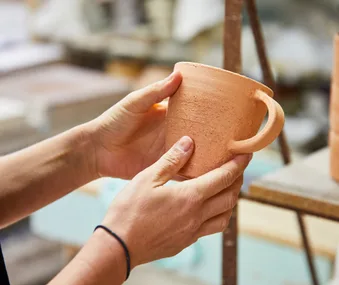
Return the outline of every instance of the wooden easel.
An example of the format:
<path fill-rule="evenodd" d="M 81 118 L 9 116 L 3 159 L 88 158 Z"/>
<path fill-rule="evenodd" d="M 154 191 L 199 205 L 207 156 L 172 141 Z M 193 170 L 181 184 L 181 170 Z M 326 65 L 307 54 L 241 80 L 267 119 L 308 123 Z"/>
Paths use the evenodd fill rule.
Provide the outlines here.
<path fill-rule="evenodd" d="M 239 73 L 241 72 L 241 41 L 243 0 L 225 0 L 224 38 L 224 61 L 223 63 L 224 69 Z M 223 234 L 223 280 L 222 285 L 237 285 L 237 235 L 238 231 L 237 224 L 237 208 L 236 206 L 231 217 L 229 227 Z M 275 93 L 276 98 L 278 98 L 277 89 L 266 53 L 265 44 L 259 19 L 256 6 L 255 0 L 245 0 L 252 30 L 255 39 L 256 47 L 265 84 L 269 86 Z M 290 153 L 284 131 L 282 131 L 278 139 L 280 151 L 285 165 L 291 162 Z M 298 221 L 304 241 L 305 232 L 302 217 L 298 215 Z M 313 263 L 311 259 L 308 255 L 309 266 L 312 274 L 312 280 L 316 280 Z M 307 239 L 303 243 L 308 247 Z"/>

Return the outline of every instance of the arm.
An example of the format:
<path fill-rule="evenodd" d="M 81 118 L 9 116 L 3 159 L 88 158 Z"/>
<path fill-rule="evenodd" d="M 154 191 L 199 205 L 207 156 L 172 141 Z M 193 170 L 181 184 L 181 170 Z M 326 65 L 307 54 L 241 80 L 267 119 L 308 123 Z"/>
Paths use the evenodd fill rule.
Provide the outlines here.
<path fill-rule="evenodd" d="M 74 189 L 100 176 L 107 176 L 128 178 L 135 177 L 113 201 L 102 223 L 121 237 L 128 247 L 131 258 L 131 268 L 158 259 L 175 255 L 201 237 L 207 235 L 222 231 L 226 228 L 232 209 L 236 202 L 242 181 L 242 174 L 250 159 L 247 155 L 237 157 L 225 165 L 198 178 L 172 185 L 164 185 L 173 178 L 193 154 L 193 143 L 190 138 L 184 137 L 164 155 L 164 122 L 166 107 L 158 103 L 173 94 L 180 84 L 181 74 L 175 73 L 166 79 L 131 94 L 95 120 L 17 153 L 0 158 L 0 228 L 23 217 L 65 195 Z M 126 275 L 126 262 L 123 250 L 118 242 L 104 231 L 98 229 L 79 253 L 50 284 L 90 285 L 95 284 L 122 284 Z"/>
<path fill-rule="evenodd" d="M 62 134 L 15 153 L 0 158 L 0 228 L 4 227 L 14 222 L 27 216 L 33 212 L 67 194 L 71 191 L 96 178 L 93 147 L 86 131 L 87 125 L 83 125 L 72 129 Z"/>
<path fill-rule="evenodd" d="M 182 182 L 175 185 L 163 185 L 174 177 L 192 155 L 193 149 L 193 143 L 191 139 L 184 137 L 155 163 L 137 175 L 113 201 L 102 224 L 114 231 L 126 244 L 130 253 L 132 269 L 139 265 L 159 259 L 175 255 L 201 237 L 222 231 L 226 229 L 231 213 L 231 209 L 235 205 L 242 181 L 242 174 L 250 159 L 249 155 L 240 156 L 219 168 L 198 178 Z M 126 259 L 121 245 L 111 236 L 101 229 L 97 229 L 79 253 L 65 269 L 51 281 L 50 285 L 65 284 L 76 285 L 108 284 L 119 285 L 124 282 L 126 275 Z"/>
<path fill-rule="evenodd" d="M 77 255 L 50 283 L 50 285 L 59 284 L 82 285 L 90 285 L 94 284 L 107 285 L 120 285 L 125 281 L 126 273 L 126 262 L 124 252 L 120 244 L 105 232 L 99 229 L 92 236 L 86 244 Z"/>
<path fill-rule="evenodd" d="M 131 178 L 158 159 L 161 155 L 164 148 L 164 121 L 166 109 L 160 106 L 155 107 L 154 104 L 173 94 L 181 83 L 181 76 L 178 72 L 166 79 L 130 94 L 121 101 L 95 120 L 72 129 L 60 135 L 13 154 L 0 157 L 0 229 L 24 217 L 67 194 L 77 188 L 101 176 L 107 176 L 125 178 Z"/>

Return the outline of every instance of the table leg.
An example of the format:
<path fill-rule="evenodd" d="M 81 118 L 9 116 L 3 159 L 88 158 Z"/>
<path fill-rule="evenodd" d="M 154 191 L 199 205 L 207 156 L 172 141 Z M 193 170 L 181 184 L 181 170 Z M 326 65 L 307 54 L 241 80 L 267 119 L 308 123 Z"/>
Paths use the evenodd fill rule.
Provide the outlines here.
<path fill-rule="evenodd" d="M 309 271 L 311 275 L 313 285 L 319 285 L 318 279 L 316 271 L 313 260 L 312 252 L 310 247 L 307 235 L 306 228 L 304 222 L 302 213 L 298 212 L 296 212 L 298 221 L 299 227 L 301 233 L 303 245 L 305 250 Z"/>
<path fill-rule="evenodd" d="M 237 220 L 237 207 L 235 207 L 231 216 L 229 226 L 223 234 L 223 254 L 222 267 L 223 271 L 222 282 L 223 285 L 237 285 L 237 233 L 238 229 Z"/>

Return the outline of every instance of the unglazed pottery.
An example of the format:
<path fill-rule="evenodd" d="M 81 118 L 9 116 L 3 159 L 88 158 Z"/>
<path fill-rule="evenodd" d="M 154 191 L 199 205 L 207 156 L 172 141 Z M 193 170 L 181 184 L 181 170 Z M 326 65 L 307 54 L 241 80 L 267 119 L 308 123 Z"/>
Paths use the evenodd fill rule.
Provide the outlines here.
<path fill-rule="evenodd" d="M 339 182 L 339 138 L 339 134 L 336 133 L 332 131 L 330 131 L 329 137 L 330 157 L 330 171 L 332 178 L 338 182 Z"/>
<path fill-rule="evenodd" d="M 334 53 L 333 62 L 332 83 L 331 88 L 330 109 L 330 126 L 331 130 L 337 132 L 339 135 L 339 34 L 336 34 L 334 38 Z"/>
<path fill-rule="evenodd" d="M 337 33 L 334 38 L 334 53 L 333 64 L 334 62 L 332 77 L 332 83 L 339 85 L 339 33 Z"/>
<path fill-rule="evenodd" d="M 339 182 L 339 121 L 339 34 L 336 34 L 334 38 L 334 53 L 333 64 L 332 83 L 331 87 L 330 110 L 330 132 L 329 136 L 330 158 L 330 172 L 333 179 Z"/>
<path fill-rule="evenodd" d="M 333 83 L 331 87 L 330 107 L 330 128 L 331 130 L 337 132 L 339 135 L 339 83 L 338 85 Z"/>
<path fill-rule="evenodd" d="M 250 153 L 257 151 L 272 143 L 282 130 L 284 123 L 284 112 L 278 103 L 272 99 L 273 95 L 272 90 L 260 83 L 235 73 L 196 63 L 178 62 L 173 70 L 182 72 L 183 80 L 177 92 L 170 98 L 166 120 L 166 149 L 168 149 L 183 136 L 188 135 L 195 141 L 195 152 L 179 174 L 187 179 L 199 176 L 224 164 L 237 154 Z M 265 127 L 257 134 L 268 109 L 269 116 Z"/>

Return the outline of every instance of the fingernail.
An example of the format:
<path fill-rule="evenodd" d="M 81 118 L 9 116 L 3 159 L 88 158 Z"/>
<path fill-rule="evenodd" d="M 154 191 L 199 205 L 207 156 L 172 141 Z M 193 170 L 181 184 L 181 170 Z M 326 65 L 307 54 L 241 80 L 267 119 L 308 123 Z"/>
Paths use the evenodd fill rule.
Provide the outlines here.
<path fill-rule="evenodd" d="M 234 159 L 237 163 L 241 164 L 245 164 L 249 163 L 253 156 L 253 154 L 243 154 L 241 155 L 237 155 Z"/>
<path fill-rule="evenodd" d="M 177 143 L 176 146 L 180 149 L 185 152 L 189 151 L 192 146 L 193 142 L 191 138 L 187 136 L 182 137 Z"/>

